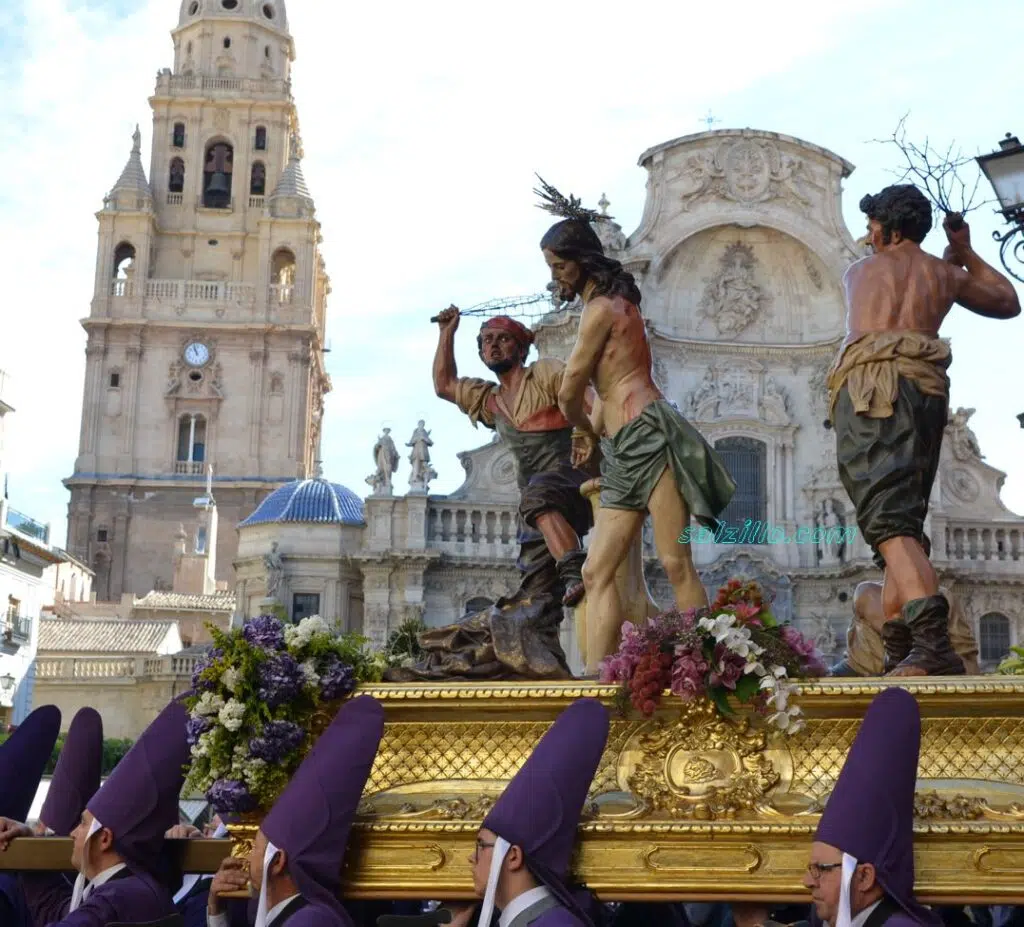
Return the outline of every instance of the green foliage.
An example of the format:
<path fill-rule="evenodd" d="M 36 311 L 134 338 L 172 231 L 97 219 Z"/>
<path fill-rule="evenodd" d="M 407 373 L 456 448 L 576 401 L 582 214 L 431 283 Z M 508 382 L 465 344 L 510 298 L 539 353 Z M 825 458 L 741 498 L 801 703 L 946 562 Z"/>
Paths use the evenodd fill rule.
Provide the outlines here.
<path fill-rule="evenodd" d="M 1008 675 L 1024 675 L 1024 646 L 1011 646 L 1011 653 L 1002 661 L 996 670 L 997 674 Z"/>
<path fill-rule="evenodd" d="M 419 618 L 409 618 L 404 621 L 390 634 L 383 654 L 387 667 L 395 667 L 414 664 L 422 657 L 423 651 L 419 642 L 419 636 L 427 630 L 425 623 Z"/>
<path fill-rule="evenodd" d="M 134 742 L 129 739 L 105 739 L 103 743 L 102 762 L 102 777 L 108 776 L 130 749 Z M 44 771 L 44 776 L 52 776 L 66 740 L 66 734 L 60 734 L 56 742 Z M 10 735 L 0 733 L 0 744 L 4 743 Z"/>

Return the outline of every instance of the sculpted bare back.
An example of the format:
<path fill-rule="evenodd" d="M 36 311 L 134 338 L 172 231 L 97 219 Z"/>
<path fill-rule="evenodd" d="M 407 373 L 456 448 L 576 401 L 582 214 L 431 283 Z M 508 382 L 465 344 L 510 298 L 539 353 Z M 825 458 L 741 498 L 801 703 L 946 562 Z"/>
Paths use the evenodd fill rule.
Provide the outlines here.
<path fill-rule="evenodd" d="M 588 306 L 588 310 L 606 312 L 611 314 L 611 326 L 593 373 L 593 384 L 603 404 L 603 423 L 608 434 L 613 435 L 623 426 L 638 416 L 652 402 L 665 397 L 652 379 L 652 358 L 644 321 L 637 307 L 621 297 L 597 297 Z"/>
<path fill-rule="evenodd" d="M 846 344 L 868 333 L 901 331 L 916 332 L 936 337 L 943 321 L 957 299 L 958 289 L 954 265 L 938 259 L 909 243 L 904 247 L 899 247 L 862 259 L 849 268 L 844 278 L 844 286 L 848 311 Z"/>

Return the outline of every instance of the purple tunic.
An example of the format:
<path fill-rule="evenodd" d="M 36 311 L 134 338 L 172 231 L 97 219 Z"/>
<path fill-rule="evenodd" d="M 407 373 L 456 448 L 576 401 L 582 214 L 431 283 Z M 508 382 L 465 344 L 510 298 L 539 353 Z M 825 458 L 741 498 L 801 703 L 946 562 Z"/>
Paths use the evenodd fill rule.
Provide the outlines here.
<path fill-rule="evenodd" d="M 112 923 L 147 923 L 176 914 L 171 896 L 161 884 L 146 874 L 124 870 L 91 892 L 74 913 L 67 913 L 71 901 L 72 887 L 60 873 L 23 872 L 20 877 L 27 904 L 36 927 L 105 927 Z"/>
<path fill-rule="evenodd" d="M 24 901 L 24 897 L 16 873 L 0 873 L 0 924 L 4 927 L 34 927 Z"/>
<path fill-rule="evenodd" d="M 351 927 L 351 923 L 341 916 L 333 909 L 326 906 L 314 903 L 303 907 L 284 920 L 276 920 L 271 927 L 324 927 Z"/>

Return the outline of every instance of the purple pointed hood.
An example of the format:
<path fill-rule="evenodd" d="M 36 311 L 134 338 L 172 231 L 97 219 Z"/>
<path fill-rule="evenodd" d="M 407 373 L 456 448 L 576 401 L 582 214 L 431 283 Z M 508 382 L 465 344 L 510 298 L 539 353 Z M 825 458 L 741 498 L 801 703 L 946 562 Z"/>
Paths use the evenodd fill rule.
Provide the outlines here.
<path fill-rule="evenodd" d="M 113 833 L 115 849 L 128 861 L 151 871 L 156 866 L 166 831 L 179 822 L 178 801 L 190 755 L 186 737 L 187 711 L 181 703 L 173 702 L 167 705 L 118 764 L 101 788 L 87 803 L 87 808 L 98 821 Z"/>
<path fill-rule="evenodd" d="M 551 726 L 485 818 L 482 826 L 522 849 L 528 862 L 542 866 L 563 879 L 568 875 L 579 821 L 590 786 L 605 748 L 609 729 L 608 710 L 596 699 L 581 699 L 569 706 Z"/>
<path fill-rule="evenodd" d="M 103 728 L 101 716 L 94 709 L 87 707 L 78 711 L 71 723 L 52 778 L 39 819 L 58 836 L 67 837 L 77 825 L 87 804 L 99 788 L 101 779 L 103 746 Z"/>
<path fill-rule="evenodd" d="M 914 894 L 915 874 L 913 852 L 914 801 L 921 736 L 920 712 L 916 701 L 906 689 L 890 687 L 876 697 L 869 707 L 820 820 L 815 840 L 835 847 L 862 863 L 870 863 L 875 867 L 878 880 L 888 895 L 919 923 L 930 926 L 942 923 L 931 911 L 916 901 Z"/>
<path fill-rule="evenodd" d="M 361 696 L 343 704 L 331 724 L 318 739 L 262 823 L 261 829 L 270 843 L 286 852 L 288 872 L 307 901 L 328 906 L 348 922 L 339 897 L 341 868 L 352 823 L 373 764 L 384 729 L 384 712 L 379 702 L 370 696 Z"/>
<path fill-rule="evenodd" d="M 49 705 L 34 710 L 0 747 L 0 815 L 23 823 L 30 812 L 31 807 L 60 731 L 61 713 L 57 707 Z"/>

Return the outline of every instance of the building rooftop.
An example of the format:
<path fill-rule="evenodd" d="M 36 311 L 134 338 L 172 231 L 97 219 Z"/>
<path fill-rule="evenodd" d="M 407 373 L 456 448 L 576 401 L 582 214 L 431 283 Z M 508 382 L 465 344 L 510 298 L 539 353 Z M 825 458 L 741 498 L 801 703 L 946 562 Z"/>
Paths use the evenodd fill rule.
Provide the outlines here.
<path fill-rule="evenodd" d="M 308 479 L 294 481 L 278 488 L 263 500 L 254 513 L 242 522 L 239 527 L 270 523 L 302 523 L 337 524 L 357 526 L 365 526 L 363 501 L 353 492 L 344 486 L 321 479 Z"/>
<path fill-rule="evenodd" d="M 141 609 L 185 610 L 204 611 L 222 611 L 233 612 L 236 604 L 236 597 L 234 593 L 225 591 L 206 595 L 151 591 L 140 599 L 135 600 L 134 607 Z"/>
<path fill-rule="evenodd" d="M 176 630 L 176 623 L 171 621 L 122 620 L 73 620 L 44 618 L 40 621 L 38 652 L 124 653 L 137 654 L 154 653 L 158 651 L 169 634 Z"/>

